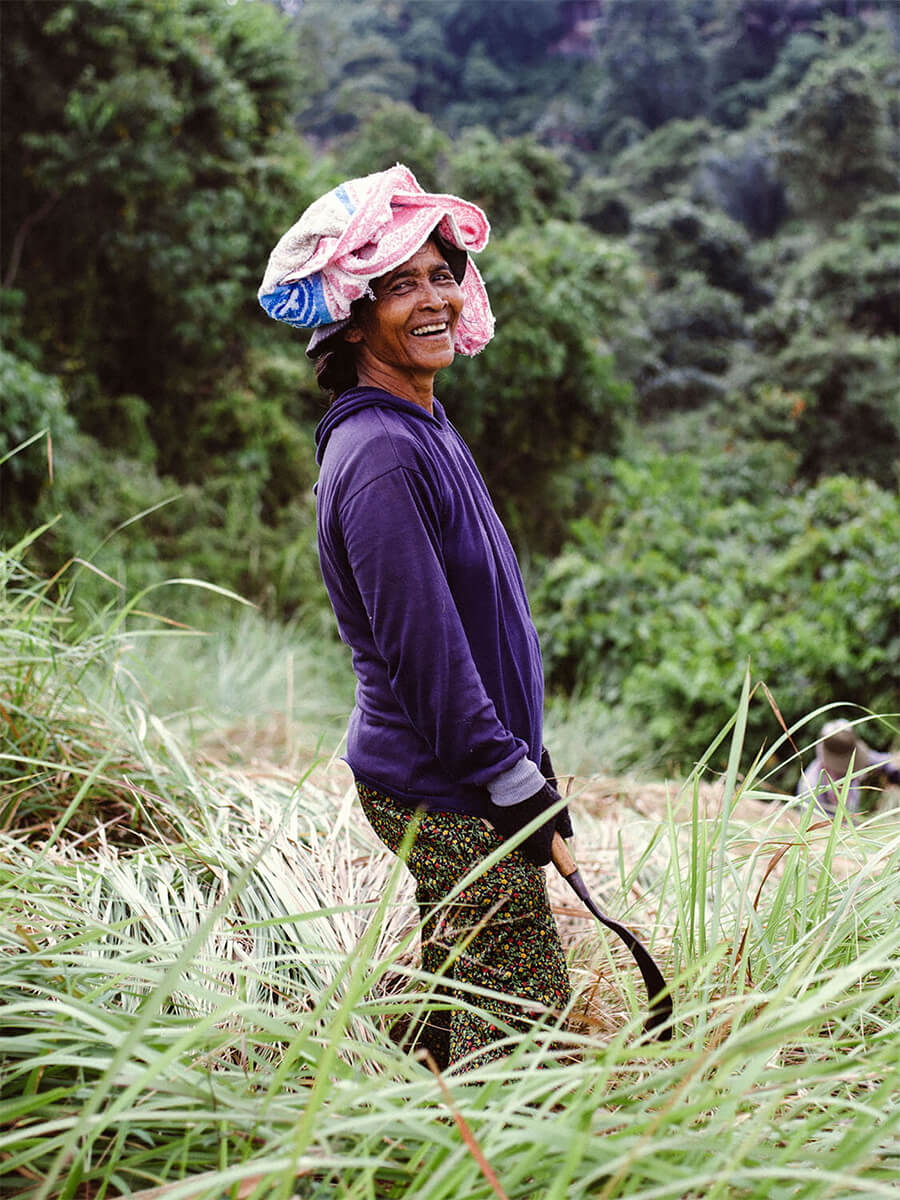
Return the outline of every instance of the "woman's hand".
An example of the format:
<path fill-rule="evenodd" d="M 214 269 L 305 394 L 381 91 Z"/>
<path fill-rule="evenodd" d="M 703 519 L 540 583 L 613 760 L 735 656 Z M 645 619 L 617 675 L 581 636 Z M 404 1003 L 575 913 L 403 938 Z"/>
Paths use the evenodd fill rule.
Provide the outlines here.
<path fill-rule="evenodd" d="M 508 839 L 561 799 L 560 794 L 548 780 L 539 791 L 532 796 L 515 804 L 503 806 L 491 804 L 491 822 L 504 839 Z M 572 825 L 567 806 L 562 808 L 528 836 L 518 847 L 535 866 L 543 867 L 551 861 L 551 846 L 554 833 L 558 831 L 564 837 L 572 837 Z"/>

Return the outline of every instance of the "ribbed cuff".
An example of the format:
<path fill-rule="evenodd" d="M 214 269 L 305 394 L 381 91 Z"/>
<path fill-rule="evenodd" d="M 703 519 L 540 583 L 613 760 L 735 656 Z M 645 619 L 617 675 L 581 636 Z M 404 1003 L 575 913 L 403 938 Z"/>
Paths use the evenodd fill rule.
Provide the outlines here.
<path fill-rule="evenodd" d="M 546 781 L 538 766 L 526 756 L 520 760 L 513 766 L 490 781 L 487 786 L 493 803 L 501 807 L 513 806 L 535 795 L 544 785 Z"/>

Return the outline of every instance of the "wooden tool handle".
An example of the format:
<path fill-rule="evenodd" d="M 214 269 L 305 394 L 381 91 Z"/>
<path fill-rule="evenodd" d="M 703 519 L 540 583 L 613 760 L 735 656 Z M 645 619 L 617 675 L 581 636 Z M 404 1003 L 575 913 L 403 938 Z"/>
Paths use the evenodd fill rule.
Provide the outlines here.
<path fill-rule="evenodd" d="M 569 850 L 565 841 L 559 832 L 555 832 L 552 840 L 551 849 L 552 860 L 560 874 L 564 877 L 568 877 L 578 870 L 577 864 Z"/>

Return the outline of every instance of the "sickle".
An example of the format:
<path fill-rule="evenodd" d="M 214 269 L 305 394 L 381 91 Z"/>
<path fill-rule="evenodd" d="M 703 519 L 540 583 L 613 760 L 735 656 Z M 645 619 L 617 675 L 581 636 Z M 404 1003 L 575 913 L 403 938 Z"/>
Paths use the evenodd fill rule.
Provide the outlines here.
<path fill-rule="evenodd" d="M 640 971 L 647 989 L 650 1010 L 645 1026 L 646 1033 L 654 1032 L 655 1040 L 668 1041 L 672 1036 L 672 1001 L 662 974 L 650 953 L 631 931 L 623 925 L 608 917 L 592 900 L 575 861 L 561 835 L 557 831 L 553 838 L 551 850 L 552 860 L 558 871 L 589 910 L 602 924 L 617 934 L 629 949 Z"/>

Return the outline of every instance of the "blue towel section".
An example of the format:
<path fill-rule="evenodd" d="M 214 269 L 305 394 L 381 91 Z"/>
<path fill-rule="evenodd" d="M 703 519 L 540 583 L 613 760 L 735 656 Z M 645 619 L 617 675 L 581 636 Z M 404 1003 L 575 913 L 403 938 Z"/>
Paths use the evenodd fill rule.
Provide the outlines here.
<path fill-rule="evenodd" d="M 356 211 L 356 207 L 346 190 L 344 184 L 340 184 L 334 191 L 334 195 L 344 205 L 350 215 Z"/>
<path fill-rule="evenodd" d="M 270 317 L 300 328 L 312 328 L 332 322 L 334 318 L 327 307 L 319 273 L 296 282 L 282 285 L 260 297 L 260 303 Z"/>

